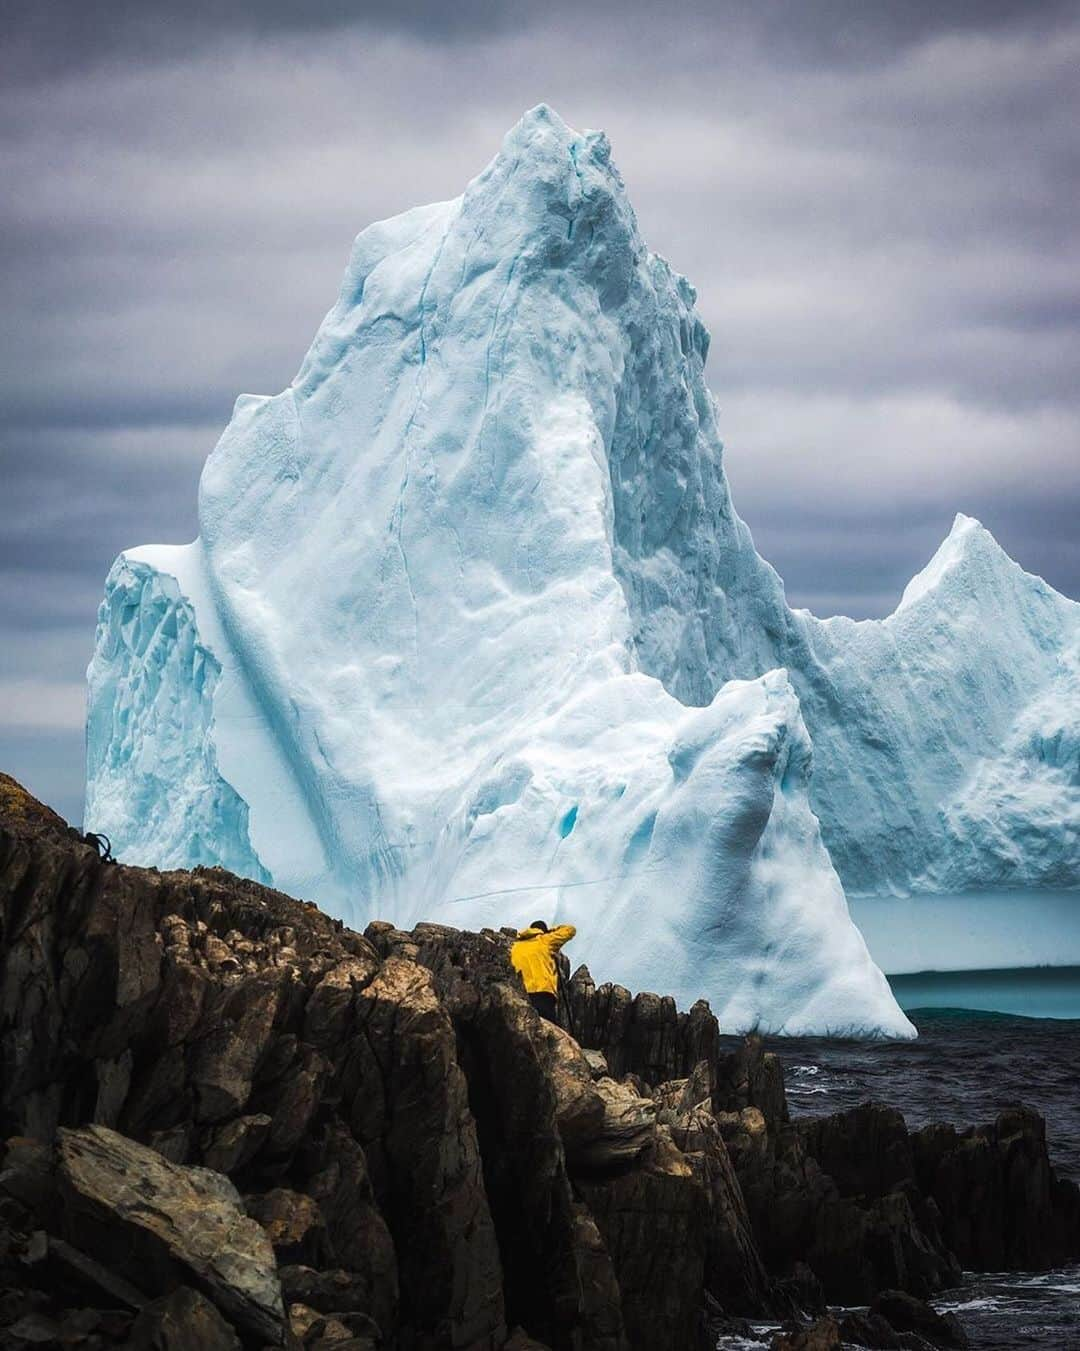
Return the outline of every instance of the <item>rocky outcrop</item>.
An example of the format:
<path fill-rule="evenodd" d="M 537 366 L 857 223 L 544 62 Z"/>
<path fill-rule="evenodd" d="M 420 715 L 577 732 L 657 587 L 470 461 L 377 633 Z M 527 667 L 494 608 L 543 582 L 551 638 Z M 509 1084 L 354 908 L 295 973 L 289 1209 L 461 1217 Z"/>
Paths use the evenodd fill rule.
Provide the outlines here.
<path fill-rule="evenodd" d="M 1038 1117 L 1014 1113 L 980 1132 L 908 1131 L 898 1115 L 873 1106 L 811 1123 L 788 1120 L 779 1062 L 757 1042 L 724 1039 L 705 1003 L 680 1014 L 670 1000 L 594 985 L 584 969 L 569 982 L 568 1029 L 542 1022 L 531 1008 L 508 961 L 509 935 L 421 925 L 408 934 L 377 923 L 360 936 L 305 904 L 215 869 L 171 874 L 114 865 L 11 781 L 0 777 L 0 1130 L 0 1348 L 37 1342 L 89 1347 L 276 1346 L 662 1351 L 695 1347 L 718 1315 L 787 1313 L 832 1299 L 868 1301 L 884 1288 L 925 1295 L 956 1279 L 958 1262 L 1037 1265 L 1080 1250 L 1076 1189 L 1052 1176 Z"/>

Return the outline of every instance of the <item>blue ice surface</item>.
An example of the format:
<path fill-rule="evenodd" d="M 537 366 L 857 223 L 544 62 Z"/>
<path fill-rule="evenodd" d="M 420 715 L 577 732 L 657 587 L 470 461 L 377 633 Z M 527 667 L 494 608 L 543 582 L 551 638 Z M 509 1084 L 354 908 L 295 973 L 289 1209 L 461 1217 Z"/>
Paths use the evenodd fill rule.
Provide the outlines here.
<path fill-rule="evenodd" d="M 565 839 L 573 831 L 578 815 L 578 806 L 576 803 L 567 811 L 560 821 L 559 830 L 560 836 Z"/>

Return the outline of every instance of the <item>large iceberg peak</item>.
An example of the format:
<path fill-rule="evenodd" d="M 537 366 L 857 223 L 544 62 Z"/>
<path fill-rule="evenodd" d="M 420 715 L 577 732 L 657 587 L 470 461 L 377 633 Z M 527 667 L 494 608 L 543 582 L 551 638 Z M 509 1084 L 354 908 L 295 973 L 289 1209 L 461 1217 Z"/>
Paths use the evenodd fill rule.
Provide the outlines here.
<path fill-rule="evenodd" d="M 645 246 L 603 134 L 578 135 L 543 105 L 526 114 L 462 195 L 370 226 L 357 237 L 341 289 L 291 386 L 271 398 L 242 397 L 200 480 L 200 539 L 188 547 L 141 550 L 111 575 L 90 679 L 88 824 L 110 834 L 122 855 L 152 861 L 164 838 L 174 860 L 224 817 L 229 859 L 346 917 L 512 924 L 542 913 L 579 922 L 578 953 L 607 978 L 713 998 L 735 1026 L 911 1033 L 849 917 L 841 881 L 881 892 L 936 878 L 960 831 L 974 876 L 987 863 L 998 776 L 989 775 L 977 824 L 949 807 L 974 768 L 1013 728 L 1018 756 L 1033 744 L 1021 712 L 1048 684 L 1063 640 L 1075 637 L 1077 608 L 1011 563 L 982 528 L 963 517 L 889 621 L 829 625 L 788 609 L 781 584 L 731 506 L 713 399 L 703 378 L 708 342 L 691 286 Z M 1042 849 L 1049 819 L 1021 802 L 1032 842 L 1018 872 Z M 1075 796 L 1045 747 L 1053 794 Z"/>

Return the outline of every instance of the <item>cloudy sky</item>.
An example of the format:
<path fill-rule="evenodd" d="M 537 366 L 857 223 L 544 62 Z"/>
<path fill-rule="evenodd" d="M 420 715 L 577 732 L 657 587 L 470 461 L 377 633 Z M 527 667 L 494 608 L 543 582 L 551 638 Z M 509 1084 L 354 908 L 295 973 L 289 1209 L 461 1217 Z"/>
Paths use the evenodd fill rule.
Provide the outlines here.
<path fill-rule="evenodd" d="M 672 4 L 387 0 L 385 4 L 190 0 L 8 0 L 0 67 L 3 401 L 0 555 L 0 762 L 74 820 L 81 818 L 83 680 L 103 577 L 120 548 L 194 536 L 197 475 L 239 392 L 273 393 L 289 382 L 336 288 L 352 236 L 369 221 L 460 192 L 525 108 L 547 100 L 574 126 L 606 128 L 648 241 L 694 282 L 712 338 L 711 383 L 720 401 L 735 502 L 796 602 L 824 614 L 885 615 L 961 510 L 979 516 L 1020 563 L 1080 597 L 1080 379 L 1080 276 L 1076 222 L 1080 176 L 1080 7 L 1034 0 L 771 0 Z"/>

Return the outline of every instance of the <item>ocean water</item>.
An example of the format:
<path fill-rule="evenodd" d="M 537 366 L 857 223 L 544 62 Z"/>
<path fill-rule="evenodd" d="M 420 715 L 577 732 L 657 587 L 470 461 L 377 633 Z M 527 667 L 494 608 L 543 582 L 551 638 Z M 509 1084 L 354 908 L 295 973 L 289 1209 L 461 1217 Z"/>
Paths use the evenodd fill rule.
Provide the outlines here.
<path fill-rule="evenodd" d="M 793 1115 L 827 1114 L 872 1098 L 901 1110 L 912 1128 L 937 1120 L 963 1125 L 992 1121 L 1006 1106 L 1023 1101 L 1045 1116 L 1051 1157 L 1059 1172 L 1080 1182 L 1080 967 L 1010 971 L 930 973 L 889 977 L 895 992 L 920 1032 L 915 1042 L 880 1043 L 819 1039 L 775 1039 L 769 1043 L 783 1061 L 789 1103 Z M 1019 1351 L 1031 1347 L 1080 1351 L 1080 1270 L 1079 1266 L 1043 1273 L 967 1274 L 963 1286 L 936 1299 L 937 1308 L 956 1312 L 976 1351 Z M 728 1351 L 751 1344 L 728 1339 L 719 1344 Z"/>
<path fill-rule="evenodd" d="M 918 895 L 906 898 L 849 897 L 849 909 L 878 965 L 890 976 L 900 973 L 1080 965 L 1080 891 L 1027 890 L 974 890 L 952 895 Z"/>

